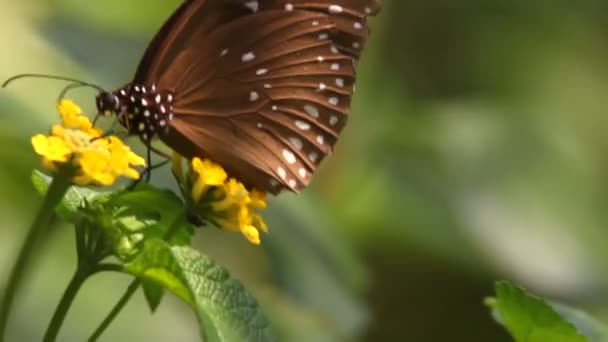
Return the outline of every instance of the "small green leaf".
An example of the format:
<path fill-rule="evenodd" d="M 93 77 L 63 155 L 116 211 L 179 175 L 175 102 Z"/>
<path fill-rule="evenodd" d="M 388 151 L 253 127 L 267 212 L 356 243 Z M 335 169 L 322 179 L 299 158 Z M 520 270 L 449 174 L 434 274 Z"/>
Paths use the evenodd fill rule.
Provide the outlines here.
<path fill-rule="evenodd" d="M 171 246 L 161 240 L 147 240 L 141 253 L 131 262 L 125 265 L 126 271 L 138 277 L 155 282 L 168 289 L 181 298 L 192 307 L 198 318 L 202 337 L 206 342 L 225 341 L 269 341 L 273 340 L 268 327 L 269 323 L 261 312 L 257 302 L 252 296 L 248 294 L 240 283 L 230 277 L 227 271 L 215 264 L 212 260 L 189 247 Z"/>
<path fill-rule="evenodd" d="M 171 245 L 189 245 L 194 229 L 187 223 L 183 203 L 172 191 L 156 189 L 144 184 L 133 190 L 119 190 L 110 195 L 99 200 L 95 198 L 86 201 L 79 209 L 82 214 L 86 216 L 91 224 L 104 232 L 107 246 L 111 249 L 114 255 L 124 262 L 130 260 L 138 254 L 143 246 L 143 242 L 149 239 L 168 239 Z"/>
<path fill-rule="evenodd" d="M 124 217 L 133 216 L 140 218 L 145 216 L 157 222 L 153 224 L 147 225 L 145 234 L 147 238 L 154 238 L 165 239 L 169 229 L 173 229 L 170 225 L 181 222 L 181 226 L 177 228 L 171 237 L 171 244 L 182 245 L 188 245 L 193 231 L 190 225 L 184 223 L 185 218 L 184 205 L 181 199 L 173 192 L 169 190 L 161 190 L 147 186 L 140 186 L 136 190 L 118 193 L 108 201 L 107 207 L 122 208 L 120 215 Z M 136 230 L 137 228 L 136 222 L 132 222 L 134 226 L 126 225 Z"/>
<path fill-rule="evenodd" d="M 162 298 L 164 294 L 164 288 L 160 285 L 158 283 L 147 280 L 144 280 L 142 283 L 143 292 L 151 311 L 155 312 L 161 302 Z"/>
<path fill-rule="evenodd" d="M 487 299 L 485 303 L 497 309 L 498 321 L 502 323 L 511 334 L 517 342 L 585 342 L 589 340 L 577 331 L 574 325 L 567 321 L 561 316 L 553 308 L 540 298 L 528 293 L 522 289 L 507 282 L 502 281 L 496 283 L 496 293 L 497 295 L 495 299 Z"/>
<path fill-rule="evenodd" d="M 58 215 L 66 221 L 73 223 L 76 217 L 75 213 L 82 205 L 85 200 L 90 201 L 97 199 L 106 198 L 112 194 L 108 191 L 98 191 L 88 188 L 76 186 L 72 186 L 66 193 L 60 204 L 56 209 Z M 52 178 L 36 170 L 32 173 L 32 182 L 36 190 L 41 194 L 45 194 L 52 180 Z"/>

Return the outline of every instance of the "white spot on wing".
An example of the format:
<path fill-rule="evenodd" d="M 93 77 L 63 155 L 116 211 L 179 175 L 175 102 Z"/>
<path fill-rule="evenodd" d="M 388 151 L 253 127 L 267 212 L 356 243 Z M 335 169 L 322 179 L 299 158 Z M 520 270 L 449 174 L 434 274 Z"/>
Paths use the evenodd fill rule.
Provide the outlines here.
<path fill-rule="evenodd" d="M 259 9 L 259 4 L 257 0 L 253 0 L 255 1 L 247 1 L 245 4 L 246 7 L 250 9 L 254 12 L 257 12 Z"/>
<path fill-rule="evenodd" d="M 282 167 L 278 167 L 277 170 L 278 175 L 284 180 L 285 180 L 286 176 L 286 171 Z"/>
<path fill-rule="evenodd" d="M 337 5 L 330 5 L 329 8 L 329 13 L 336 14 L 341 13 L 343 10 L 341 6 Z"/>
<path fill-rule="evenodd" d="M 336 125 L 338 121 L 338 117 L 334 115 L 335 116 L 331 116 L 329 122 L 331 126 L 332 126 Z"/>
<path fill-rule="evenodd" d="M 309 155 L 309 159 L 313 162 L 316 162 L 318 159 L 319 155 L 315 152 L 311 152 Z"/>
<path fill-rule="evenodd" d="M 297 150 L 301 150 L 303 148 L 303 144 L 302 140 L 296 137 L 290 137 L 289 139 L 291 143 Z"/>
<path fill-rule="evenodd" d="M 290 151 L 286 149 L 283 149 L 282 154 L 284 158 L 289 164 L 293 164 L 296 162 L 296 158 L 294 154 Z"/>
<path fill-rule="evenodd" d="M 244 54 L 243 54 L 241 58 L 242 61 L 245 62 L 249 62 L 255 59 L 255 54 L 252 52 L 248 52 Z"/>
<path fill-rule="evenodd" d="M 317 107 L 313 105 L 309 104 L 308 104 L 304 106 L 304 110 L 310 115 L 314 118 L 318 118 L 319 116 L 319 111 Z"/>
<path fill-rule="evenodd" d="M 295 123 L 296 126 L 300 129 L 306 131 L 310 129 L 310 124 L 304 121 L 300 120 L 296 120 Z"/>

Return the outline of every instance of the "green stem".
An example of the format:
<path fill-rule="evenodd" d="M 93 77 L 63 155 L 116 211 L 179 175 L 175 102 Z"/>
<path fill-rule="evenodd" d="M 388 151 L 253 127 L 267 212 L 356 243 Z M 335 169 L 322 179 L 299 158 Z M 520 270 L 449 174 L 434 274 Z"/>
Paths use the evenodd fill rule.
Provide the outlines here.
<path fill-rule="evenodd" d="M 2 303 L 0 307 L 0 342 L 4 341 L 9 315 L 16 293 L 19 287 L 32 258 L 35 254 L 35 245 L 44 234 L 54 216 L 54 209 L 61 200 L 70 186 L 70 177 L 66 174 L 59 174 L 53 179 L 43 200 L 41 207 L 36 216 L 22 245 L 9 277 L 4 293 Z"/>
<path fill-rule="evenodd" d="M 98 339 L 113 321 L 126 305 L 128 302 L 138 289 L 141 284 L 141 279 L 135 279 L 129 286 L 126 291 L 123 295 L 115 305 L 110 312 L 94 332 L 87 341 L 92 342 L 97 341 Z"/>
<path fill-rule="evenodd" d="M 135 279 L 129 286 L 123 295 L 115 305 L 110 312 L 90 337 L 87 341 L 92 342 L 97 341 L 97 340 L 109 326 L 122 310 L 137 290 L 141 284 L 141 279 Z M 164 240 L 169 240 L 179 229 L 185 221 L 187 211 L 185 211 L 178 215 L 172 223 L 167 231 L 167 233 L 164 237 Z"/>
<path fill-rule="evenodd" d="M 80 264 L 73 276 L 60 301 L 50 322 L 42 342 L 53 342 L 56 340 L 59 330 L 63 323 L 69 309 L 79 290 L 84 282 L 92 273 L 89 264 Z"/>

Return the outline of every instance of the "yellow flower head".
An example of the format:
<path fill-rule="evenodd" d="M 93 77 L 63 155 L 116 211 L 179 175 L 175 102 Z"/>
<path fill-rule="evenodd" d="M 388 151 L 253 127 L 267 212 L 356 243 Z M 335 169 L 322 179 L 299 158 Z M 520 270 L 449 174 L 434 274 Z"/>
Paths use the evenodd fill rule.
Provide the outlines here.
<path fill-rule="evenodd" d="M 255 210 L 266 208 L 265 192 L 254 189 L 250 191 L 240 182 L 233 178 L 229 178 L 223 168 L 209 160 L 196 158 L 190 161 L 187 175 L 184 175 L 181 156 L 174 154 L 173 161 L 173 172 L 182 190 L 184 197 L 189 198 L 189 202 L 193 209 L 201 215 L 203 219 L 207 219 L 219 227 L 225 230 L 242 233 L 251 243 L 260 244 L 260 237 L 259 230 L 267 232 L 267 227 L 262 218 Z"/>
<path fill-rule="evenodd" d="M 81 109 L 70 100 L 62 100 L 57 107 L 62 120 L 62 124 L 56 124 L 52 126 L 50 135 L 37 134 L 31 139 L 35 152 L 42 156 L 43 165 L 48 169 L 55 172 L 62 169 L 69 169 L 75 173 L 73 182 L 80 185 L 112 185 L 119 176 L 124 176 L 134 179 L 139 179 L 139 173 L 131 166 L 145 166 L 145 160 L 137 155 L 117 137 L 103 137 L 101 131 L 95 128 L 87 117 L 82 115 Z"/>

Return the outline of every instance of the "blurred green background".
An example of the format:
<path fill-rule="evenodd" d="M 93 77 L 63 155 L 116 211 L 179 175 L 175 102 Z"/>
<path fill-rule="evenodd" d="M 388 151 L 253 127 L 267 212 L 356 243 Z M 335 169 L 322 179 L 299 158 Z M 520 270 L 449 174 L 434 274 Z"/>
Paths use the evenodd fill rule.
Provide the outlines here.
<path fill-rule="evenodd" d="M 311 187 L 299 196 L 284 194 L 272 200 L 266 217 L 272 231 L 257 248 L 238 235 L 206 229 L 197 232 L 196 245 L 233 273 L 260 299 L 280 341 L 510 341 L 506 334 L 492 320 L 481 300 L 491 293 L 494 279 L 510 279 L 535 292 L 587 310 L 600 317 L 608 317 L 608 232 L 604 223 L 608 218 L 608 114 L 608 2 L 592 0 L 570 1 L 482 0 L 452 1 L 385 0 L 382 14 L 372 22 L 373 34 L 359 69 L 359 79 L 351 118 L 334 155 L 321 166 Z M 27 71 L 78 77 L 113 89 L 129 81 L 150 37 L 180 1 L 118 0 L 0 0 L 0 79 Z M 39 201 L 28 179 L 39 162 L 30 149 L 29 138 L 56 120 L 54 102 L 63 84 L 44 80 L 27 80 L 0 91 L 0 218 L 0 271 L 4 279 Z M 10 341 L 38 341 L 75 266 L 72 231 L 65 225 L 49 230 L 49 238 L 18 301 L 11 322 Z M 140 293 L 103 337 L 102 341 L 197 341 L 196 321 L 187 307 L 170 295 L 152 317 Z M 85 285 L 61 332 L 60 341 L 84 341 L 123 292 L 130 279 L 116 274 L 101 274 Z M 93 92 L 81 89 L 72 96 L 93 116 Z M 152 183 L 164 187 L 174 187 L 167 168 L 155 173 Z"/>

